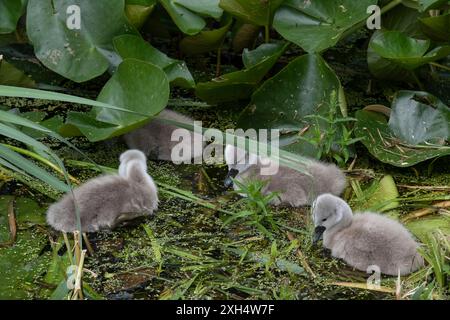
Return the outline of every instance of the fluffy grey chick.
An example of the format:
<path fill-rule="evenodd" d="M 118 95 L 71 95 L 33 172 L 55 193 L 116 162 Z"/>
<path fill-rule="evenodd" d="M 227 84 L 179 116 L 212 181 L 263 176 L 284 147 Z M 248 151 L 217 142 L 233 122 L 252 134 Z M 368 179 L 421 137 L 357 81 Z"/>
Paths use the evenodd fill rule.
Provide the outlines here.
<path fill-rule="evenodd" d="M 259 157 L 253 154 L 249 154 L 244 150 L 227 144 L 225 151 L 225 160 L 229 168 L 229 172 L 225 180 L 225 187 L 233 186 L 236 191 L 240 188 L 233 184 L 232 178 L 240 182 L 244 182 L 250 179 L 266 180 L 268 182 L 262 191 L 265 195 L 271 192 L 278 192 L 278 196 L 270 202 L 274 205 L 289 205 L 295 207 L 311 204 L 318 195 L 324 193 L 331 193 L 339 196 L 343 191 L 346 185 L 346 179 L 344 174 L 336 165 L 321 162 L 313 159 L 309 159 L 306 169 L 307 174 L 298 171 L 288 167 L 279 166 L 278 171 L 274 171 L 272 175 L 261 175 L 261 168 L 270 166 L 270 160 Z"/>
<path fill-rule="evenodd" d="M 188 117 L 169 109 L 165 109 L 159 113 L 157 117 L 145 125 L 124 135 L 124 140 L 129 148 L 141 150 L 147 156 L 151 159 L 160 160 L 172 161 L 172 149 L 178 145 L 174 151 L 178 156 L 179 162 L 189 162 L 193 158 L 201 158 L 204 144 L 203 139 L 203 135 L 190 131 L 184 138 L 174 137 L 177 141 L 172 141 L 172 134 L 175 129 L 181 129 L 176 126 L 158 120 L 161 119 L 171 120 L 188 124 L 194 124 L 194 120 Z"/>
<path fill-rule="evenodd" d="M 318 197 L 313 205 L 313 218 L 315 226 L 314 244 L 323 234 L 323 245 L 330 250 L 334 257 L 343 259 L 346 263 L 355 268 L 366 272 L 369 266 L 375 265 L 380 268 L 380 272 L 389 275 L 405 275 L 417 270 L 424 264 L 424 260 L 417 251 L 418 245 L 406 228 L 396 221 L 375 213 L 366 212 L 353 215 L 351 209 L 345 201 L 340 198 L 330 194 L 323 194 Z"/>
<path fill-rule="evenodd" d="M 150 215 L 157 209 L 158 203 L 157 189 L 155 183 L 147 173 L 146 156 L 138 150 L 127 150 L 120 157 L 119 175 L 106 175 L 95 178 L 74 189 L 73 193 L 68 193 L 58 202 L 50 206 L 47 212 L 47 221 L 54 229 L 65 232 L 72 232 L 78 229 L 76 220 L 75 201 L 80 216 L 82 232 L 95 232 L 101 229 L 112 229 L 120 223 L 141 216 Z"/>

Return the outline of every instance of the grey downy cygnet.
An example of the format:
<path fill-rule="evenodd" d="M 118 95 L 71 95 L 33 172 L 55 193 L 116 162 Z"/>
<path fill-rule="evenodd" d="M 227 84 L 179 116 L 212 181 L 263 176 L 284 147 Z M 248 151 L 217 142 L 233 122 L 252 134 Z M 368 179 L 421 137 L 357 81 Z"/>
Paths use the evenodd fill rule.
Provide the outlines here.
<path fill-rule="evenodd" d="M 152 178 L 147 173 L 146 157 L 140 150 L 129 150 L 120 155 L 119 175 L 105 175 L 90 180 L 73 190 L 73 194 L 69 193 L 56 203 L 50 206 L 47 212 L 47 221 L 54 229 L 64 232 L 72 232 L 78 229 L 77 226 L 76 209 L 79 211 L 82 232 L 94 232 L 104 229 L 112 229 L 120 223 L 140 216 L 151 215 L 158 208 L 158 201 L 157 188 Z"/>
<path fill-rule="evenodd" d="M 268 181 L 262 191 L 265 195 L 271 192 L 278 192 L 278 196 L 271 199 L 271 204 L 276 205 L 289 205 L 294 207 L 298 207 L 311 204 L 318 195 L 324 193 L 331 193 L 339 196 L 343 191 L 346 185 L 346 179 L 344 174 L 336 165 L 309 159 L 305 167 L 307 174 L 301 172 L 291 168 L 280 165 L 277 170 L 268 175 L 262 175 L 261 167 L 271 167 L 270 159 L 263 158 L 247 152 L 244 150 L 228 144 L 225 149 L 225 160 L 228 165 L 229 171 L 224 183 L 226 188 L 232 185 L 236 191 L 240 188 L 233 183 L 232 178 L 240 182 L 253 179 L 263 180 Z"/>
<path fill-rule="evenodd" d="M 175 129 L 181 129 L 176 126 L 160 120 L 170 120 L 192 125 L 194 124 L 194 120 L 188 117 L 169 109 L 165 109 L 159 113 L 157 117 L 145 125 L 124 135 L 124 140 L 129 148 L 141 150 L 150 159 L 172 161 L 172 149 L 178 145 L 175 151 L 179 162 L 188 162 L 193 158 L 201 158 L 204 144 L 203 139 L 203 135 L 195 132 L 189 131 L 187 135 L 183 139 L 179 137 L 174 137 L 174 141 L 172 141 L 172 135 Z M 189 149 L 191 152 L 184 152 Z"/>
<path fill-rule="evenodd" d="M 367 272 L 368 268 L 376 265 L 382 273 L 389 275 L 406 275 L 419 269 L 425 262 L 417 250 L 419 246 L 405 227 L 396 221 L 376 213 L 366 212 L 353 215 L 352 211 L 348 204 L 340 198 L 330 194 L 322 194 L 315 201 L 312 208 L 315 231 L 313 242 L 316 243 L 323 235 L 323 246 L 331 250 L 332 256 L 342 259 L 349 265 L 359 270 Z"/>

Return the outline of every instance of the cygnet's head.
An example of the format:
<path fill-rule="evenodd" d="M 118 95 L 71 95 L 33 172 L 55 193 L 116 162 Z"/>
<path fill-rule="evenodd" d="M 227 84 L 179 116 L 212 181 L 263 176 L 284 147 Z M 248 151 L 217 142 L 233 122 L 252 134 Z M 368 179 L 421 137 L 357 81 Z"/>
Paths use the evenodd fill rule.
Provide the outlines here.
<path fill-rule="evenodd" d="M 138 150 L 134 149 L 130 149 L 122 153 L 119 158 L 120 163 L 119 170 L 119 175 L 124 176 L 126 176 L 126 168 L 128 163 L 132 160 L 136 160 L 142 163 L 144 168 L 146 168 L 146 163 L 147 159 L 144 153 Z"/>
<path fill-rule="evenodd" d="M 243 172 L 247 170 L 251 165 L 257 164 L 258 160 L 258 155 L 251 154 L 242 149 L 235 147 L 232 145 L 226 145 L 224 157 L 229 169 L 229 171 L 225 179 L 224 184 L 225 187 L 231 187 L 233 183 L 232 178 L 235 178 L 238 174 Z"/>
<path fill-rule="evenodd" d="M 348 204 L 342 199 L 338 197 L 328 193 L 318 196 L 312 205 L 312 211 L 315 228 L 313 241 L 314 245 L 317 241 L 319 241 L 322 235 L 325 231 L 330 229 L 340 224 L 345 224 L 351 221 L 352 215 L 352 211 Z"/>

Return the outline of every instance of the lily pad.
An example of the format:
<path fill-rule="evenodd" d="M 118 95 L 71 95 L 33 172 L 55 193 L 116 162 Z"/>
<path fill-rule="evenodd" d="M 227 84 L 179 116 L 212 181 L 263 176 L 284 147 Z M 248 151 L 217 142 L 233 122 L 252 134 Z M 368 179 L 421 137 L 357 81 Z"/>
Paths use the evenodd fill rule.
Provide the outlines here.
<path fill-rule="evenodd" d="M 0 34 L 10 33 L 15 31 L 17 23 L 19 19 L 24 12 L 25 7 L 28 0 L 0 0 Z"/>
<path fill-rule="evenodd" d="M 242 70 L 226 74 L 214 79 L 209 82 L 198 83 L 196 90 L 196 95 L 200 98 L 210 103 L 214 103 L 230 101 L 248 98 L 256 88 L 263 78 L 278 60 L 289 44 L 281 43 L 276 44 L 263 44 L 253 51 L 259 51 L 258 56 L 262 59 L 249 67 Z M 243 56 L 243 60 L 246 60 L 245 56 L 251 53 L 246 51 Z"/>
<path fill-rule="evenodd" d="M 400 203 L 395 200 L 399 197 L 399 193 L 395 181 L 391 175 L 385 175 L 381 180 L 376 182 L 376 187 L 368 200 L 365 204 L 365 209 L 369 210 L 382 212 L 394 209 L 398 207 Z"/>
<path fill-rule="evenodd" d="M 368 6 L 377 4 L 378 0 L 362 0 L 358 1 L 350 0 L 316 0 L 312 1 L 296 0 L 286 0 L 276 12 L 274 17 L 273 26 L 284 38 L 296 44 L 309 53 L 320 52 L 325 50 L 335 45 L 345 34 L 345 32 L 357 24 L 365 20 L 369 15 L 367 11 Z"/>
<path fill-rule="evenodd" d="M 25 73 L 6 61 L 0 59 L 0 85 L 27 87 L 32 88 L 36 86 L 35 81 L 25 74 Z"/>
<path fill-rule="evenodd" d="M 33 111 L 20 114 L 21 116 L 38 124 L 55 132 L 58 132 L 60 128 L 63 124 L 63 118 L 59 115 L 51 117 L 52 118 L 44 119 L 47 117 L 47 113 L 40 111 Z M 24 133 L 36 139 L 42 138 L 48 136 L 41 131 L 35 130 L 31 128 L 21 127 L 20 130 Z"/>
<path fill-rule="evenodd" d="M 450 54 L 450 46 L 441 46 L 430 50 L 430 40 L 422 40 L 409 37 L 401 32 L 395 31 L 386 31 L 378 30 L 371 38 L 369 46 L 375 54 L 407 70 L 413 70 L 425 64 L 444 58 Z M 374 63 L 369 60 L 369 69 L 373 68 L 370 63 Z"/>
<path fill-rule="evenodd" d="M 450 218 L 446 216 L 442 215 L 437 215 L 439 216 L 434 216 L 412 220 L 406 224 L 407 228 L 418 238 L 425 243 L 429 235 L 438 230 L 438 229 L 442 231 L 445 235 L 450 236 Z"/>
<path fill-rule="evenodd" d="M 206 22 L 203 16 L 219 19 L 223 11 L 219 7 L 219 0 L 202 0 L 196 1 L 174 0 L 160 0 L 160 2 L 172 19 L 173 21 L 183 33 L 190 35 L 194 35 L 200 32 L 205 26 Z"/>
<path fill-rule="evenodd" d="M 96 100 L 131 111 L 128 113 L 111 109 L 95 107 L 88 113 L 73 112 L 69 113 L 67 123 L 71 124 L 79 128 L 82 133 L 91 141 L 97 141 L 123 134 L 142 125 L 165 108 L 168 101 L 169 95 L 169 82 L 165 73 L 158 67 L 150 63 L 134 59 L 126 59 L 119 66 L 116 72 L 106 84 Z"/>
<path fill-rule="evenodd" d="M 223 26 L 217 29 L 211 30 L 202 30 L 199 34 L 192 36 L 188 36 L 181 40 L 180 45 L 180 50 L 189 55 L 193 55 L 208 52 L 214 50 L 216 50 L 220 48 L 231 25 L 233 20 L 229 17 Z"/>
<path fill-rule="evenodd" d="M 443 135 L 448 132 L 449 121 L 448 118 L 446 127 L 444 120 L 439 118 L 442 111 L 433 109 L 433 108 L 415 100 L 415 94 L 418 98 L 431 95 L 420 92 L 400 91 L 392 110 L 393 116 L 389 122 L 382 115 L 370 111 L 360 110 L 355 113 L 358 120 L 355 127 L 355 135 L 361 138 L 362 142 L 374 157 L 383 162 L 399 167 L 408 167 L 429 159 L 446 155 L 450 155 L 450 146 L 438 144 L 424 143 L 420 142 L 429 141 L 444 143 L 443 139 L 449 139 Z M 416 131 L 411 130 L 404 125 L 408 122 Z M 411 110 L 404 111 L 408 109 L 407 105 L 411 106 Z M 417 144 L 413 144 L 409 142 L 417 142 Z"/>
<path fill-rule="evenodd" d="M 251 102 L 242 114 L 238 121 L 238 127 L 246 129 L 250 127 L 255 129 L 266 128 L 277 129 L 288 138 L 282 138 L 290 147 L 283 147 L 292 152 L 300 152 L 304 155 L 314 156 L 316 152 L 313 146 L 305 141 L 298 139 L 298 134 L 303 129 L 314 123 L 313 119 L 304 117 L 311 115 L 328 115 L 330 96 L 334 93 L 340 92 L 340 84 L 339 80 L 333 71 L 318 54 L 308 54 L 297 58 L 272 78 L 268 80 L 253 94 Z M 309 134 L 309 129 L 305 135 Z"/>
<path fill-rule="evenodd" d="M 436 41 L 445 42 L 450 42 L 450 13 L 431 17 L 426 17 L 419 20 L 423 31 L 427 36 Z"/>
<path fill-rule="evenodd" d="M 84 0 L 29 0 L 27 12 L 27 33 L 34 46 L 36 56 L 46 67 L 63 76 L 77 82 L 87 81 L 104 73 L 109 68 L 109 61 L 113 52 L 112 39 L 116 36 L 126 33 L 136 33 L 134 27 L 129 24 L 124 12 L 124 0 L 113 1 L 105 0 L 88 1 Z M 71 5 L 77 5 L 90 14 L 82 15 L 81 29 L 70 30 L 67 26 L 67 8 Z"/>
<path fill-rule="evenodd" d="M 284 0 L 273 0 L 269 1 L 253 0 L 220 0 L 220 7 L 226 11 L 239 18 L 247 22 L 260 26 L 267 26 L 271 24 L 272 17 L 275 11 L 281 4 Z"/>
<path fill-rule="evenodd" d="M 398 91 L 392 104 L 392 110 L 389 122 L 389 126 L 393 133 L 402 140 L 410 144 L 418 144 L 426 142 L 434 144 L 443 144 L 450 138 L 450 109 L 434 96 L 425 92 L 407 91 Z"/>
<path fill-rule="evenodd" d="M 418 0 L 419 6 L 421 12 L 424 12 L 428 10 L 438 8 L 448 3 L 448 0 Z"/>
<path fill-rule="evenodd" d="M 158 0 L 126 0 L 125 13 L 130 22 L 135 28 L 140 29 L 153 11 Z"/>
<path fill-rule="evenodd" d="M 152 46 L 147 42 L 138 36 L 130 35 L 124 35 L 114 38 L 113 42 L 116 50 L 123 59 L 132 58 L 148 62 L 157 66 L 164 70 L 170 82 L 175 85 L 186 88 L 191 88 L 195 87 L 195 82 L 184 61 L 169 58 L 168 56 Z"/>

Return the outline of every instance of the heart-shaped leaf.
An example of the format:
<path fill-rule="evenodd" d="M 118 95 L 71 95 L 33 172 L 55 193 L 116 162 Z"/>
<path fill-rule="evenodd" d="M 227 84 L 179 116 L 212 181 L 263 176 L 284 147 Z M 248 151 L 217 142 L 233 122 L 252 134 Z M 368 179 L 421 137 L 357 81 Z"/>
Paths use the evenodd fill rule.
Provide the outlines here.
<path fill-rule="evenodd" d="M 181 87 L 190 88 L 195 87 L 195 82 L 184 61 L 173 59 L 169 57 L 152 46 L 140 37 L 132 35 L 124 35 L 114 38 L 113 42 L 116 50 L 123 59 L 133 58 L 151 63 L 159 67 L 164 70 L 170 82 Z"/>
<path fill-rule="evenodd" d="M 388 124 L 384 116 L 370 111 L 360 110 L 356 112 L 357 121 L 355 128 L 355 135 L 361 138 L 362 142 L 373 156 L 382 162 L 401 167 L 408 167 L 429 159 L 446 155 L 450 155 L 450 146 L 444 144 L 448 136 L 450 121 L 448 107 L 443 106 L 441 102 L 429 94 L 422 92 L 399 91 L 392 107 L 391 119 Z M 429 104 L 435 105 L 437 109 L 423 103 L 427 99 L 432 99 Z M 424 141 L 439 142 L 435 144 Z"/>
<path fill-rule="evenodd" d="M 315 155 L 316 151 L 311 144 L 298 139 L 299 132 L 315 123 L 313 119 L 304 117 L 312 115 L 326 115 L 330 112 L 329 103 L 331 94 L 340 92 L 340 84 L 339 80 L 333 71 L 319 55 L 313 54 L 308 54 L 297 58 L 276 75 L 267 81 L 253 94 L 251 102 L 238 120 L 238 128 L 253 128 L 258 129 L 265 128 L 278 129 L 287 136 L 284 143 L 290 144 L 288 150 L 294 152 L 301 152 L 305 155 Z M 307 130 L 306 135 L 314 130 Z M 246 62 L 251 64 L 251 58 Z"/>
<path fill-rule="evenodd" d="M 174 22 L 183 33 L 190 35 L 194 35 L 201 31 L 205 26 L 206 22 L 202 16 L 211 17 L 217 19 L 219 19 L 223 11 L 219 7 L 219 0 L 202 0 L 196 1 L 174 0 L 159 0 Z"/>
<path fill-rule="evenodd" d="M 131 111 L 128 113 L 116 110 L 98 107 L 94 107 L 89 114 L 74 112 L 69 113 L 67 122 L 78 127 L 83 134 L 91 141 L 97 141 L 123 134 L 142 125 L 152 117 L 164 109 L 168 101 L 169 93 L 169 83 L 166 74 L 158 67 L 146 62 L 134 59 L 126 59 L 119 66 L 116 72 L 106 84 L 96 100 Z"/>
<path fill-rule="evenodd" d="M 260 60 L 244 70 L 229 73 L 214 79 L 209 82 L 198 83 L 196 90 L 196 95 L 200 98 L 210 103 L 230 101 L 248 98 L 263 78 L 276 62 L 286 49 L 289 44 L 280 43 L 276 44 L 263 44 L 253 51 L 259 51 Z M 244 52 L 243 60 L 246 60 L 245 56 L 252 53 L 248 52 Z"/>
<path fill-rule="evenodd" d="M 36 56 L 46 67 L 63 76 L 77 82 L 87 81 L 104 73 L 108 68 L 113 50 L 112 40 L 115 36 L 126 33 L 135 33 L 134 29 L 127 21 L 124 11 L 124 0 L 111 1 L 107 0 L 98 0 L 94 1 L 84 0 L 29 0 L 27 11 L 27 33 L 34 46 Z M 69 30 L 67 22 L 71 15 L 66 12 L 71 5 L 78 5 L 81 9 L 80 16 L 81 20 L 80 29 Z"/>
<path fill-rule="evenodd" d="M 273 26 L 284 38 L 298 45 L 307 52 L 320 52 L 333 46 L 344 36 L 345 32 L 368 17 L 367 10 L 368 6 L 377 4 L 377 0 L 361 0 L 357 1 L 351 0 L 316 0 L 312 1 L 296 0 L 286 0 L 276 12 L 274 17 Z"/>
<path fill-rule="evenodd" d="M 239 18 L 247 22 L 260 26 L 267 26 L 271 24 L 272 17 L 274 12 L 281 4 L 284 0 L 270 0 L 266 1 L 258 0 L 220 0 L 220 7 L 226 11 Z"/>
<path fill-rule="evenodd" d="M 412 70 L 427 63 L 438 60 L 447 56 L 450 54 L 450 46 L 445 46 L 437 47 L 429 51 L 430 45 L 430 41 L 411 38 L 400 32 L 396 31 L 386 31 L 378 30 L 372 37 L 369 46 L 375 53 L 384 59 L 388 60 L 405 69 Z M 371 67 L 369 63 L 369 68 Z"/>
<path fill-rule="evenodd" d="M 15 31 L 17 23 L 19 19 L 23 13 L 27 2 L 27 0 L 0 0 L 0 34 L 10 33 Z"/>

